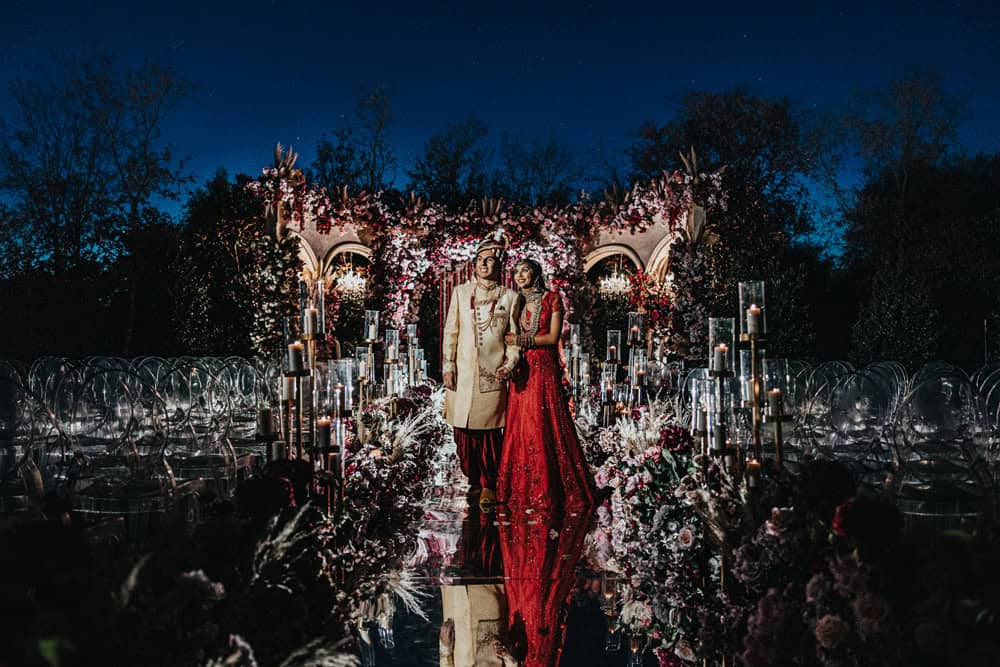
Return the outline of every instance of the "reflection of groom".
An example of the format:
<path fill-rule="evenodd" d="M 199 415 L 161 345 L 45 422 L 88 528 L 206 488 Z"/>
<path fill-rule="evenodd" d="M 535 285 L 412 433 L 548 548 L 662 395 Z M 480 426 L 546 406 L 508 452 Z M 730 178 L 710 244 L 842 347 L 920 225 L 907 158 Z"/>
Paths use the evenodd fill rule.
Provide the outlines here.
<path fill-rule="evenodd" d="M 480 496 L 480 504 L 489 505 L 495 501 L 495 487 L 501 451 L 507 399 L 506 381 L 519 358 L 519 348 L 505 345 L 504 336 L 508 331 L 517 334 L 515 312 L 517 293 L 498 284 L 505 249 L 500 242 L 490 239 L 479 244 L 475 261 L 475 278 L 456 287 L 452 294 L 443 334 L 443 375 L 446 391 L 444 417 L 453 426 L 459 459 L 470 484 L 470 497 Z"/>

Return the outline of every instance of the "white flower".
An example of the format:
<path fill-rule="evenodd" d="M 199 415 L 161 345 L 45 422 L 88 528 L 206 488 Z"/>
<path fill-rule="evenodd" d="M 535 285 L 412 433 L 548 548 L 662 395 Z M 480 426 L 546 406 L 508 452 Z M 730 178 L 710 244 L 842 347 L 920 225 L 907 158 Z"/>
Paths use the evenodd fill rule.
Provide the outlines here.
<path fill-rule="evenodd" d="M 696 655 L 694 651 L 684 639 L 678 641 L 677 645 L 675 646 L 674 653 L 683 660 L 692 662 L 696 660 Z"/>
<path fill-rule="evenodd" d="M 696 536 L 690 526 L 686 526 L 681 529 L 677 536 L 677 541 L 680 547 L 684 549 L 690 548 L 693 544 Z"/>

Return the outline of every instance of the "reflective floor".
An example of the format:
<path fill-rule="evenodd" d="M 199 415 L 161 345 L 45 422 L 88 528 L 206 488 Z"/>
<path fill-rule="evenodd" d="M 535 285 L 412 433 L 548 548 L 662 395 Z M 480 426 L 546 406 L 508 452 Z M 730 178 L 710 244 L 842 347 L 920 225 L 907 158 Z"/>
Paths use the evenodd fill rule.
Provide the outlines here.
<path fill-rule="evenodd" d="M 427 505 L 420 531 L 418 552 L 411 564 L 426 596 L 422 605 L 428 619 L 400 610 L 368 628 L 362 659 L 368 665 L 432 665 L 461 667 L 475 665 L 628 665 L 628 639 L 607 631 L 614 604 L 607 577 L 591 569 L 586 547 L 588 533 L 593 527 L 593 514 L 560 515 L 522 512 L 516 517 L 502 507 L 487 514 L 465 499 L 465 478 L 453 473 L 441 480 L 436 497 Z M 645 655 L 646 664 L 656 664 L 651 655 Z"/>

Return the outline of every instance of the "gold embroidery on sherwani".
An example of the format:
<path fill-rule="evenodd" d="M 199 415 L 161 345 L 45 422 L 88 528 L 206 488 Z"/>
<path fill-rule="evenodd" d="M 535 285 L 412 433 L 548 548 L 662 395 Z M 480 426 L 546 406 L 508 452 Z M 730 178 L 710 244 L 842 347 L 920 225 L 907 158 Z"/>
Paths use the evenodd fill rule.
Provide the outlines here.
<path fill-rule="evenodd" d="M 509 318 L 509 313 L 502 305 L 498 306 L 501 292 L 496 284 L 486 289 L 478 285 L 474 287 L 471 302 L 473 318 L 476 324 L 476 338 L 477 350 L 482 348 L 484 336 L 502 336 Z M 503 384 L 498 377 L 495 368 L 488 368 L 479 363 L 478 368 L 479 392 L 484 393 L 498 392 L 503 388 Z M 489 307 L 485 318 L 481 318 L 481 310 Z M 480 298 L 480 290 L 486 293 Z"/>

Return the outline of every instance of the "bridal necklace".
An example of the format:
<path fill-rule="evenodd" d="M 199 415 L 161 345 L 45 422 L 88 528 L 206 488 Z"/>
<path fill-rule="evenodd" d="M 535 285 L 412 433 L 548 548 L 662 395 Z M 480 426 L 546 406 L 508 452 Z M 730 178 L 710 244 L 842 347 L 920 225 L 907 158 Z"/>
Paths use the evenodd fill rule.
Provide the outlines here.
<path fill-rule="evenodd" d="M 530 319 L 526 322 L 523 316 L 521 324 L 526 333 L 534 334 L 538 333 L 538 326 L 540 322 L 541 314 L 541 303 L 544 292 L 536 287 L 529 287 L 521 290 L 522 295 L 525 297 L 526 305 L 525 310 L 528 311 Z"/>

